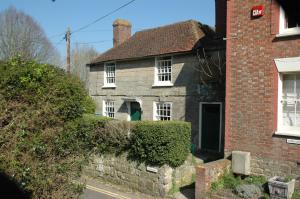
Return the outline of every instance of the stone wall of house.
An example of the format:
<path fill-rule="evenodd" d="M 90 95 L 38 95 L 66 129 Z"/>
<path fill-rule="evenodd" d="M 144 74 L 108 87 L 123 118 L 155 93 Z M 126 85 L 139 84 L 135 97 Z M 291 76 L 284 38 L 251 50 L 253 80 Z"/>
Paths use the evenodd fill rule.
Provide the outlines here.
<path fill-rule="evenodd" d="M 227 10 L 227 52 L 226 75 L 226 93 L 225 150 L 229 153 L 234 150 L 251 152 L 251 157 L 253 158 L 252 165 L 254 173 L 267 175 L 281 175 L 290 173 L 299 177 L 299 167 L 297 163 L 300 159 L 300 145 L 290 144 L 286 140 L 290 138 L 299 140 L 300 138 L 276 135 L 277 128 L 278 92 L 278 79 L 279 75 L 274 60 L 275 58 L 296 57 L 300 55 L 300 40 L 299 36 L 277 37 L 279 24 L 279 6 L 277 1 L 261 0 L 255 1 L 228 1 Z M 256 18 L 250 17 L 252 7 L 258 5 L 263 5 L 265 11 L 263 16 Z"/>
<path fill-rule="evenodd" d="M 115 119 L 129 120 L 128 108 L 123 99 L 127 97 L 135 97 L 140 99 L 142 111 L 141 120 L 153 120 L 154 114 L 154 102 L 164 101 L 172 103 L 172 120 L 184 120 L 192 123 L 192 140 L 194 144 L 198 145 L 199 141 L 199 102 L 224 102 L 225 89 L 217 83 L 209 82 L 205 85 L 200 85 L 199 71 L 197 68 L 199 63 L 198 58 L 189 52 L 188 54 L 173 55 L 172 76 L 172 82 L 174 85 L 170 87 L 154 87 L 155 57 L 141 59 L 128 61 L 116 62 L 116 88 L 103 88 L 104 82 L 104 65 L 101 64 L 90 68 L 89 81 L 89 94 L 95 99 L 97 106 L 96 113 L 103 114 L 103 100 L 115 100 Z"/>
<path fill-rule="evenodd" d="M 127 159 L 127 154 L 123 154 L 119 156 L 109 155 L 101 156 L 97 155 L 93 155 L 90 160 L 92 160 L 90 164 L 84 168 L 84 174 L 97 179 L 108 182 L 122 185 L 134 190 L 140 191 L 140 192 L 156 196 L 166 196 L 170 192 L 172 188 L 185 186 L 190 184 L 194 182 L 195 176 L 195 160 L 190 156 L 183 165 L 179 167 L 174 169 L 170 167 L 165 165 L 160 167 L 151 167 L 157 169 L 157 172 L 149 171 L 146 165 L 142 163 L 135 162 Z"/>
<path fill-rule="evenodd" d="M 197 85 L 199 82 L 199 73 L 195 72 L 195 67 L 197 67 L 198 61 L 196 57 L 191 54 L 185 55 L 174 55 L 172 61 L 172 83 L 175 85 L 171 87 L 155 87 L 154 85 L 155 57 L 140 59 L 136 60 L 116 62 L 116 88 L 103 88 L 104 84 L 104 63 L 90 68 L 90 86 L 89 93 L 93 96 L 142 96 L 183 96 L 197 94 Z"/>

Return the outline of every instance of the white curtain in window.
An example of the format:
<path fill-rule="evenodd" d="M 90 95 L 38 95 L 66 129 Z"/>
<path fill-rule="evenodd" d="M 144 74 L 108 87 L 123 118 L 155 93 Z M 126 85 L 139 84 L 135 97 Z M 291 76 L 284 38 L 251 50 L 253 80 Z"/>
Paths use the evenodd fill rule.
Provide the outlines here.
<path fill-rule="evenodd" d="M 282 96 L 283 116 L 283 124 L 284 126 L 293 127 L 300 127 L 300 74 L 287 74 L 283 75 L 283 91 Z"/>

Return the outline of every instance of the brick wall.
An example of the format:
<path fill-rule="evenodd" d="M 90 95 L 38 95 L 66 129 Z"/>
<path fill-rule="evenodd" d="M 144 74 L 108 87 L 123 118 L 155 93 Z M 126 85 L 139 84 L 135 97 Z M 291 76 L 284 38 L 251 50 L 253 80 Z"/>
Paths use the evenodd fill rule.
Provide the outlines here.
<path fill-rule="evenodd" d="M 231 165 L 231 161 L 230 161 L 226 159 L 223 159 L 219 160 L 208 163 L 194 167 L 196 168 L 195 194 L 195 198 L 198 199 L 202 199 L 211 198 L 209 194 L 210 194 L 211 190 L 211 184 L 219 180 L 221 176 L 230 171 Z"/>
<path fill-rule="evenodd" d="M 296 162 L 300 160 L 300 146 L 288 144 L 286 142 L 287 137 L 281 137 L 274 135 L 277 127 L 278 72 L 274 63 L 274 58 L 293 57 L 300 56 L 300 37 L 293 37 L 275 38 L 278 31 L 278 12 L 279 8 L 276 1 L 264 0 L 252 0 L 248 1 L 232 0 L 227 0 L 227 39 L 226 100 L 225 148 L 226 152 L 236 150 L 249 151 L 254 159 L 265 160 L 265 164 L 260 164 L 257 168 L 261 167 L 263 174 L 267 174 L 267 166 L 273 163 L 279 165 L 274 168 L 273 174 L 286 170 L 284 165 L 289 164 L 294 165 L 294 171 L 299 171 L 300 167 L 296 167 Z M 251 8 L 257 5 L 265 5 L 265 12 L 264 16 L 254 19 L 251 18 Z"/>
<path fill-rule="evenodd" d="M 226 35 L 226 12 L 227 0 L 215 0 L 215 27 L 216 33 L 223 37 L 227 36 Z"/>

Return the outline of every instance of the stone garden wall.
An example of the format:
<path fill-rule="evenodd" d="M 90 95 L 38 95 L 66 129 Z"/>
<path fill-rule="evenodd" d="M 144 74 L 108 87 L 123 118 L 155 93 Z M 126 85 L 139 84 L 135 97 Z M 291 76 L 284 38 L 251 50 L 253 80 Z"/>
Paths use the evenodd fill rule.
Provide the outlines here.
<path fill-rule="evenodd" d="M 89 176 L 95 178 L 108 182 L 122 185 L 134 190 L 144 193 L 156 196 L 166 196 L 173 188 L 180 187 L 193 183 L 195 179 L 195 168 L 196 160 L 190 155 L 183 165 L 175 169 L 165 165 L 161 167 L 148 167 L 142 163 L 140 164 L 134 161 L 127 160 L 127 154 L 123 154 L 119 156 L 109 155 L 102 156 L 96 155 L 91 156 L 92 161 L 84 170 L 84 174 Z"/>

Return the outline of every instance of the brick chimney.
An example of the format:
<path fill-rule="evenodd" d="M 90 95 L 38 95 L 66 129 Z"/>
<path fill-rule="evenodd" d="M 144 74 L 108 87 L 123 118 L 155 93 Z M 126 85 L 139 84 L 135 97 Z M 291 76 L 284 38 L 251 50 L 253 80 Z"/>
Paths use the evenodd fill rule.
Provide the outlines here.
<path fill-rule="evenodd" d="M 226 25 L 227 7 L 227 0 L 215 0 L 215 27 L 216 33 L 223 37 L 226 37 Z"/>
<path fill-rule="evenodd" d="M 121 44 L 131 37 L 131 23 L 129 21 L 122 19 L 116 19 L 113 23 L 113 46 L 115 47 Z"/>

